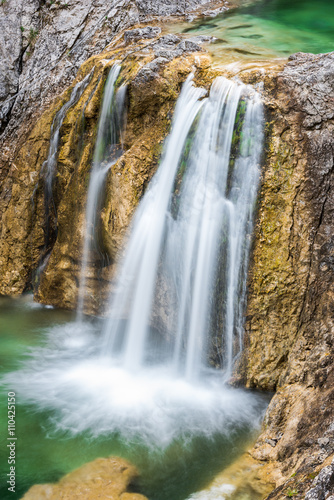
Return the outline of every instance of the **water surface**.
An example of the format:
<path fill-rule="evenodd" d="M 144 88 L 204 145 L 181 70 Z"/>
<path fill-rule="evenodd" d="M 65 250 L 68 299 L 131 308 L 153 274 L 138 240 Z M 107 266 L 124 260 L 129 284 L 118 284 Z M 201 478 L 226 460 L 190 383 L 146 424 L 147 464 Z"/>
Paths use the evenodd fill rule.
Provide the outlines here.
<path fill-rule="evenodd" d="M 41 390 L 40 405 L 23 403 L 23 395 L 17 394 L 17 416 L 16 421 L 17 449 L 17 495 L 10 494 L 5 486 L 8 469 L 6 444 L 7 430 L 7 390 L 2 390 L 0 415 L 1 427 L 0 457 L 1 471 L 0 499 L 20 498 L 30 486 L 37 483 L 54 482 L 68 472 L 98 457 L 117 455 L 130 460 L 137 466 L 141 474 L 141 478 L 137 488 L 151 500 L 185 500 L 192 492 L 206 487 L 216 474 L 239 456 L 253 437 L 254 427 L 245 423 L 232 429 L 227 433 L 215 431 L 206 436 L 205 428 L 210 429 L 211 421 L 206 413 L 206 423 L 201 434 L 184 433 L 172 437 L 168 443 L 156 443 L 145 444 L 138 433 L 127 440 L 121 432 L 104 432 L 100 434 L 101 429 L 95 428 L 95 435 L 88 429 L 73 433 L 69 428 L 61 430 L 57 424 L 60 420 L 61 409 L 42 408 L 43 394 Z M 24 364 L 30 366 L 35 358 L 46 360 L 50 333 L 58 333 L 59 344 L 63 345 L 66 332 L 70 333 L 75 325 L 72 313 L 43 307 L 33 303 L 29 295 L 18 299 L 0 298 L 0 318 L 1 370 L 2 374 L 20 367 Z M 257 396 L 256 414 L 259 422 L 268 401 Z M 90 332 L 93 338 L 99 328 L 99 324 L 87 323 L 92 325 Z M 35 383 L 33 371 L 30 379 L 24 383 L 27 388 Z M 152 427 L 154 420 L 154 414 L 147 416 L 147 425 Z M 96 414 L 106 411 L 102 404 L 96 408 Z M 79 348 L 73 341 L 69 347 L 70 350 Z M 83 408 L 78 407 L 78 420 Z M 54 353 L 59 360 L 60 351 Z M 87 332 L 80 337 L 82 341 Z"/>
<path fill-rule="evenodd" d="M 257 59 L 266 59 L 276 57 L 287 57 L 296 52 L 326 53 L 334 50 L 334 3 L 326 0 L 260 0 L 253 2 L 242 2 L 238 8 L 232 9 L 214 18 L 209 18 L 183 26 L 183 31 L 188 34 L 214 36 L 219 40 L 213 45 L 207 48 L 217 57 L 224 60 Z M 181 27 L 173 26 L 171 30 L 178 31 Z"/>

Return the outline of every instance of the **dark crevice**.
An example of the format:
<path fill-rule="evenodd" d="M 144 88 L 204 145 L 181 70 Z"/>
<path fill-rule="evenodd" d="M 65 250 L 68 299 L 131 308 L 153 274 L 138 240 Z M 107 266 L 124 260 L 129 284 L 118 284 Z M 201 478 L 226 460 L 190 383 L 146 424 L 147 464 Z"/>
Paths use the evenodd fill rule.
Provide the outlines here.
<path fill-rule="evenodd" d="M 294 271 L 294 257 L 292 251 L 292 243 L 291 241 L 293 237 L 294 225 L 295 213 L 295 209 L 296 201 L 299 196 L 302 184 L 299 184 L 296 188 L 296 192 L 292 202 L 292 209 L 291 218 L 292 220 L 291 225 L 289 231 L 288 252 L 288 256 L 287 258 L 288 262 L 291 258 L 291 262 L 292 268 Z M 297 169 L 298 161 L 297 163 L 296 167 Z"/>
<path fill-rule="evenodd" d="M 302 305 L 299 316 L 298 321 L 298 330 L 300 329 L 303 323 L 302 319 L 305 309 L 305 307 L 309 290 L 311 271 L 314 254 L 314 247 L 318 233 L 322 223 L 325 211 L 325 207 L 327 202 L 329 192 L 331 188 L 331 184 L 330 179 L 333 173 L 334 169 L 334 163 L 330 170 L 324 177 L 324 184 L 327 184 L 322 204 L 318 222 L 314 232 L 310 248 L 310 258 L 308 268 L 308 273 L 306 281 L 306 286 L 303 298 Z"/>
<path fill-rule="evenodd" d="M 23 66 L 23 59 L 24 55 L 26 52 L 30 44 L 28 44 L 21 52 L 18 59 L 16 64 L 18 75 L 20 75 L 22 74 Z M 19 91 L 19 87 L 18 86 L 17 92 Z"/>
<path fill-rule="evenodd" d="M 5 131 L 6 127 L 7 127 L 11 117 L 12 111 L 16 102 L 18 95 L 18 88 L 17 91 L 15 95 L 11 98 L 9 99 L 9 103 L 11 100 L 11 105 L 10 103 L 9 108 L 5 116 L 1 121 L 0 130 L 0 138 Z M 2 104 L 6 106 L 6 102 Z"/>

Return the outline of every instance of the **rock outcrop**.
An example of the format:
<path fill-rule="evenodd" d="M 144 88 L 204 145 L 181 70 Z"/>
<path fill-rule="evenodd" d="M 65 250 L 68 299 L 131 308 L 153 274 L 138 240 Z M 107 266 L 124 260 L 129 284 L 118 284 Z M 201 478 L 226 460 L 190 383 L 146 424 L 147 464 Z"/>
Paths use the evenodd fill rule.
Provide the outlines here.
<path fill-rule="evenodd" d="M 110 171 L 107 180 L 105 205 L 101 215 L 102 243 L 108 254 L 111 264 L 106 267 L 96 265 L 92 260 L 87 277 L 87 284 L 91 298 L 89 312 L 97 312 L 106 301 L 114 268 L 115 257 L 119 252 L 133 212 L 156 168 L 163 140 L 169 129 L 173 108 L 182 83 L 193 68 L 197 68 L 197 78 L 201 78 L 209 63 L 205 53 L 195 53 L 194 48 L 201 52 L 201 47 L 192 41 L 188 52 L 187 44 L 179 38 L 168 35 L 146 41 L 146 27 L 143 32 L 143 39 L 138 40 L 138 29 L 125 32 L 123 38 L 110 46 L 109 50 L 91 58 L 82 66 L 74 83 L 81 80 L 94 70 L 90 81 L 77 103 L 68 111 L 61 128 L 61 138 L 58 150 L 57 174 L 53 190 L 54 199 L 53 216 L 49 223 L 53 237 L 46 244 L 44 180 L 42 166 L 47 157 L 51 123 L 56 113 L 70 97 L 73 86 L 67 90 L 56 104 L 43 114 L 15 160 L 15 168 L 10 178 L 12 185 L 8 189 L 8 201 L 2 220 L 2 238 L 0 242 L 0 268 L 4 277 L 1 284 L 1 293 L 21 293 L 32 280 L 32 271 L 42 264 L 41 282 L 36 297 L 43 302 L 69 308 L 75 307 L 78 293 L 78 278 L 81 265 L 86 197 L 95 139 L 96 126 L 104 83 L 109 70 L 116 60 L 123 60 L 119 83 L 127 86 L 127 126 L 123 141 L 125 152 Z M 169 58 L 154 55 L 154 51 L 168 46 Z M 30 157 L 28 165 L 26 161 L 28 153 Z M 17 221 L 17 225 L 12 225 L 13 220 Z M 132 34 L 135 41 L 130 42 Z"/>
<path fill-rule="evenodd" d="M 267 158 L 259 202 L 259 212 L 255 241 L 246 324 L 247 366 L 246 382 L 249 386 L 276 391 L 266 414 L 265 429 L 256 446 L 252 456 L 276 464 L 280 489 L 268 498 L 279 498 L 288 489 L 295 491 L 296 498 L 302 498 L 316 469 L 334 454 L 334 435 L 333 418 L 334 414 L 333 323 L 333 276 L 334 146 L 334 53 L 322 55 L 295 54 L 276 77 L 273 89 L 268 96 L 268 111 L 271 117 L 269 122 Z"/>
<path fill-rule="evenodd" d="M 167 110 L 160 110 L 160 116 L 165 122 L 156 143 L 162 140 L 168 129 L 168 121 L 162 114 L 171 110 L 179 89 L 182 71 L 169 90 L 167 80 L 164 85 L 165 97 L 161 93 L 163 79 L 158 76 L 167 61 L 201 49 L 194 41 L 173 43 L 170 39 L 161 42 L 154 48 L 155 52 L 164 51 L 164 56 L 156 57 L 153 63 L 151 53 L 145 54 L 145 44 L 152 46 L 161 29 L 157 26 L 149 26 L 121 32 L 126 28 L 150 19 L 157 23 L 161 16 L 180 15 L 205 3 L 201 0 L 193 0 L 189 2 L 137 1 L 116 0 L 107 5 L 103 2 L 29 2 L 29 6 L 16 0 L 7 0 L 0 5 L 3 15 L 1 19 L 2 27 L 0 43 L 6 56 L 1 60 L 0 101 L 1 138 L 0 169 L 0 273 L 1 277 L 0 294 L 18 294 L 34 285 L 36 268 L 44 264 L 51 248 L 45 248 L 43 229 L 43 201 L 42 188 L 39 182 L 42 165 L 46 159 L 51 125 L 56 113 L 69 98 L 72 86 L 85 76 L 96 62 L 109 57 L 127 58 L 129 73 L 142 70 L 133 86 L 145 85 L 148 81 L 156 79 L 158 85 L 151 93 L 161 95 L 159 99 L 169 101 Z M 76 113 L 84 106 L 99 77 L 103 78 L 86 112 L 87 118 L 86 139 L 92 141 L 102 89 L 106 74 L 101 68 L 106 63 L 100 63 L 89 86 L 73 111 L 67 115 L 61 133 L 61 142 L 67 142 L 63 132 L 79 121 Z M 79 152 L 73 136 L 67 146 L 75 148 L 65 161 L 65 172 L 58 166 L 58 193 L 55 205 L 59 205 Z M 141 178 L 142 185 L 152 175 L 158 151 L 148 156 L 156 156 L 146 179 Z M 73 293 L 69 287 L 69 294 L 71 298 L 64 300 L 62 305 L 73 307 Z M 84 155 L 87 168 L 91 151 L 87 144 Z M 55 243 L 56 223 L 53 219 L 53 239 L 51 246 Z M 139 122 L 137 118 L 135 135 L 138 140 Z M 144 146 L 136 162 L 144 157 Z M 156 100 L 149 107 L 155 113 L 154 106 L 158 105 Z M 149 116 L 142 128 L 148 130 Z M 142 168 L 143 173 L 150 160 L 145 161 Z M 142 88 L 143 106 L 145 107 L 145 93 Z M 140 196 L 140 188 L 136 193 L 137 203 Z M 130 55 L 132 51 L 137 52 L 137 56 Z M 60 164 L 63 153 L 59 152 Z M 115 49 L 119 41 L 121 48 Z M 135 67 L 130 71 L 131 63 Z"/>
<path fill-rule="evenodd" d="M 138 493 L 130 493 L 128 488 L 137 479 L 137 470 L 128 462 L 122 458 L 114 457 L 108 458 L 100 458 L 84 465 L 78 469 L 66 475 L 57 484 L 50 484 L 36 485 L 30 488 L 26 494 L 22 497 L 22 500 L 59 500 L 60 498 L 64 500 L 94 500 L 101 499 L 124 500 L 147 500 L 146 497 Z"/>
<path fill-rule="evenodd" d="M 112 0 L 108 2 L 83 0 L 79 2 L 72 0 L 30 0 L 26 3 L 22 0 L 3 0 L 0 5 L 0 46 L 3 50 L 0 65 L 0 133 L 5 131 L 0 160 L 6 164 L 15 154 L 9 142 L 14 139 L 22 141 L 22 132 L 28 129 L 30 118 L 38 116 L 39 112 L 35 103 L 40 108 L 50 103 L 52 99 L 72 83 L 81 64 L 91 56 L 102 52 L 117 34 L 128 27 L 164 16 L 182 15 L 202 5 L 211 5 L 205 0 L 191 0 L 186 2 L 182 0 Z"/>

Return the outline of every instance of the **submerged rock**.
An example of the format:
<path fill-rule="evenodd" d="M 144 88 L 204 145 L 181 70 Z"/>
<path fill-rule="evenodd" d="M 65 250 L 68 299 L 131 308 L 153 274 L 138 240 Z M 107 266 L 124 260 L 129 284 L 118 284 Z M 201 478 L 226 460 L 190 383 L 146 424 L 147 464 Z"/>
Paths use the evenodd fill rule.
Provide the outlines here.
<path fill-rule="evenodd" d="M 137 469 L 124 459 L 116 457 L 99 458 L 83 466 L 68 474 L 55 484 L 50 484 L 36 485 L 30 488 L 26 494 L 22 497 L 22 500 L 59 500 L 60 498 L 64 500 L 95 500 L 99 498 L 103 499 L 122 500 L 147 500 L 146 496 L 136 493 L 129 493 L 128 488 L 138 476 Z"/>

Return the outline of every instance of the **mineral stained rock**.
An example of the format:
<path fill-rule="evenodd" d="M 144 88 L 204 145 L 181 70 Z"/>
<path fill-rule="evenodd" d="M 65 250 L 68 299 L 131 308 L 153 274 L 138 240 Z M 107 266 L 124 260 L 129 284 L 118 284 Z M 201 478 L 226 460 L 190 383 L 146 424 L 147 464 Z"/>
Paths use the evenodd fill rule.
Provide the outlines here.
<path fill-rule="evenodd" d="M 259 202 L 259 212 L 255 239 L 246 325 L 247 362 L 246 385 L 276 391 L 265 417 L 264 430 L 252 455 L 260 460 L 276 464 L 278 491 L 268 498 L 280 498 L 289 491 L 295 491 L 296 498 L 301 498 L 318 468 L 334 455 L 334 429 L 333 425 L 334 407 L 333 297 L 334 163 L 334 53 L 322 55 L 295 54 L 277 77 L 268 101 L 269 118 L 267 156 Z"/>
<path fill-rule="evenodd" d="M 94 500 L 98 499 L 127 500 L 147 500 L 146 496 L 136 493 L 128 493 L 128 486 L 137 478 L 137 472 L 134 466 L 122 458 L 114 457 L 109 458 L 100 458 L 84 465 L 78 469 L 66 475 L 57 484 L 48 484 L 36 485 L 30 488 L 26 494 L 22 497 L 22 500 L 59 500 L 60 498 L 64 500 Z"/>

